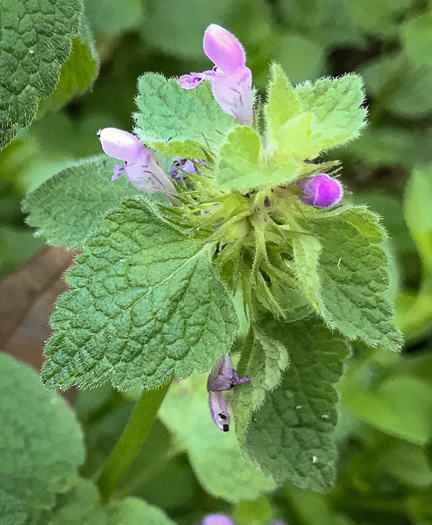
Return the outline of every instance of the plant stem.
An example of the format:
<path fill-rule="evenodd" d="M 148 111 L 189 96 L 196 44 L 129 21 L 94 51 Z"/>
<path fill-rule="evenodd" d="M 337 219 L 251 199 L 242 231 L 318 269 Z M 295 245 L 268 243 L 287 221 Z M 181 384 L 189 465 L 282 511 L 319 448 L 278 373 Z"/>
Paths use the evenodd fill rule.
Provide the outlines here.
<path fill-rule="evenodd" d="M 161 388 L 154 390 L 143 391 L 137 402 L 131 417 L 110 456 L 106 466 L 97 479 L 97 484 L 99 487 L 102 499 L 106 502 L 110 497 L 142 446 L 147 436 L 156 416 L 158 410 L 167 392 L 171 382 L 170 381 Z"/>

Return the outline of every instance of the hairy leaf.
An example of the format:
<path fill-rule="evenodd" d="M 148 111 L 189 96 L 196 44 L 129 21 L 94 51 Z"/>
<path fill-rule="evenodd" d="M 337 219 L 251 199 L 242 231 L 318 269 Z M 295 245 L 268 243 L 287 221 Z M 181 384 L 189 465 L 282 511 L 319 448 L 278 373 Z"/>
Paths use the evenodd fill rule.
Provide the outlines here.
<path fill-rule="evenodd" d="M 286 163 L 276 168 L 269 167 L 262 161 L 260 161 L 260 139 L 258 135 L 253 129 L 248 126 L 236 126 L 229 134 L 220 151 L 220 155 L 216 177 L 216 185 L 222 188 L 230 189 L 247 190 L 259 186 L 275 186 L 282 183 L 287 182 L 296 175 L 296 165 L 293 163 Z"/>
<path fill-rule="evenodd" d="M 73 38 L 78 34 L 82 12 L 82 0 L 46 0 L 36 3 L 31 0 L 3 0 L 0 9 L 0 34 L 0 149 L 13 139 L 20 128 L 27 126 L 35 119 L 40 100 L 45 98 L 53 92 L 59 81 L 61 68 L 67 60 L 71 50 Z"/>
<path fill-rule="evenodd" d="M 160 410 L 160 416 L 168 428 L 170 428 L 186 447 L 193 468 L 200 482 L 209 493 L 231 502 L 236 502 L 246 499 L 251 500 L 274 489 L 274 483 L 265 477 L 249 460 L 243 457 L 234 432 L 221 433 L 211 419 L 204 377 L 193 377 L 187 381 L 172 385 L 168 394 Z"/>
<path fill-rule="evenodd" d="M 248 377 L 252 380 L 235 390 L 232 403 L 236 426 L 236 431 L 240 441 L 242 441 L 247 427 L 252 419 L 252 415 L 263 403 L 268 392 L 274 389 L 281 382 L 282 374 L 289 365 L 289 350 L 284 344 L 280 336 L 280 325 L 269 317 L 254 322 L 254 329 L 250 333 L 244 343 L 237 369 L 240 377 Z"/>
<path fill-rule="evenodd" d="M 39 106 L 38 117 L 40 118 L 46 111 L 51 110 L 57 111 L 63 107 L 71 98 L 78 94 L 83 94 L 91 85 L 94 81 L 97 75 L 99 58 L 93 40 L 93 36 L 90 29 L 85 21 L 82 21 L 80 35 L 72 40 L 72 50 L 67 62 L 64 65 L 61 71 L 60 80 L 56 89 L 47 99 L 41 101 Z"/>
<path fill-rule="evenodd" d="M 348 352 L 347 344 L 341 336 L 330 332 L 319 319 L 281 324 L 276 335 L 284 346 L 289 349 L 290 364 L 279 387 L 268 394 L 264 403 L 254 416 L 245 440 L 246 450 L 253 460 L 259 464 L 264 471 L 272 475 L 277 483 L 288 481 L 302 488 L 320 492 L 328 490 L 335 480 L 336 449 L 331 436 L 337 420 L 336 406 L 338 398 L 334 385 L 339 379 L 343 370 L 343 362 Z"/>
<path fill-rule="evenodd" d="M 55 508 L 52 512 L 50 516 L 44 516 L 41 521 L 40 525 L 48 524 L 49 525 L 75 525 L 81 523 L 84 525 L 107 525 L 108 515 L 101 503 L 97 487 L 91 481 L 85 480 L 80 478 L 71 490 L 60 497 Z"/>
<path fill-rule="evenodd" d="M 384 232 L 379 224 L 377 217 L 363 208 L 354 208 L 337 215 L 308 221 L 303 226 L 316 235 L 322 246 L 319 260 L 318 273 L 320 284 L 319 294 L 322 308 L 322 315 L 329 327 L 337 329 L 350 339 L 361 339 L 370 346 L 381 346 L 391 350 L 398 350 L 401 344 L 401 335 L 392 322 L 394 311 L 388 299 L 389 280 L 387 267 L 389 261 L 381 243 L 384 239 Z"/>
<path fill-rule="evenodd" d="M 314 83 L 306 82 L 295 88 L 295 93 L 300 102 L 303 113 L 312 114 L 310 144 L 310 148 L 318 152 L 340 145 L 357 137 L 364 125 L 367 111 L 361 107 L 364 100 L 363 83 L 359 76 L 351 74 L 335 79 L 323 78 Z"/>
<path fill-rule="evenodd" d="M 67 275 L 67 282 L 74 288 L 59 299 L 56 310 L 50 321 L 55 332 L 45 347 L 47 359 L 42 372 L 43 381 L 50 388 L 66 388 L 74 383 L 86 388 L 98 385 L 109 379 L 116 388 L 126 390 L 140 383 L 146 388 L 155 388 L 168 380 L 173 373 L 185 378 L 193 371 L 205 372 L 213 365 L 220 353 L 228 351 L 237 330 L 237 321 L 231 299 L 213 271 L 208 247 L 190 241 L 185 233 L 176 229 L 157 217 L 144 199 L 127 199 L 115 210 L 107 214 L 100 229 L 89 238 L 84 246 L 84 254 L 77 257 L 76 264 Z"/>
<path fill-rule="evenodd" d="M 57 394 L 44 390 L 36 373 L 24 364 L 15 361 L 6 354 L 0 354 L 0 396 L 2 400 L 2 410 L 0 414 L 0 455 L 2 459 L 0 463 L 0 491 L 12 495 L 31 519 L 37 516 L 42 510 L 52 508 L 55 503 L 56 495 L 70 489 L 77 476 L 77 469 L 84 459 L 83 438 L 79 426 L 66 402 Z"/>
<path fill-rule="evenodd" d="M 167 79 L 161 75 L 148 73 L 140 77 L 138 84 L 138 94 L 135 100 L 140 111 L 135 113 L 136 131 L 143 142 L 150 145 L 158 151 L 184 157 L 206 159 L 206 151 L 217 151 L 226 134 L 233 128 L 236 122 L 233 117 L 225 113 L 216 101 L 207 82 L 192 90 L 186 90 L 180 87 L 176 79 Z"/>
<path fill-rule="evenodd" d="M 37 228 L 37 234 L 45 236 L 49 244 L 56 245 L 66 245 L 73 249 L 82 245 L 87 237 L 98 227 L 104 215 L 111 209 L 117 206 L 122 199 L 136 195 L 143 195 L 143 192 L 131 185 L 125 177 L 112 182 L 111 178 L 116 161 L 111 159 L 104 155 L 82 160 L 52 177 L 27 196 L 23 204 L 24 211 L 31 213 L 27 221 L 29 225 Z M 169 205 L 169 201 L 159 194 L 144 194 L 151 200 L 157 199 Z"/>

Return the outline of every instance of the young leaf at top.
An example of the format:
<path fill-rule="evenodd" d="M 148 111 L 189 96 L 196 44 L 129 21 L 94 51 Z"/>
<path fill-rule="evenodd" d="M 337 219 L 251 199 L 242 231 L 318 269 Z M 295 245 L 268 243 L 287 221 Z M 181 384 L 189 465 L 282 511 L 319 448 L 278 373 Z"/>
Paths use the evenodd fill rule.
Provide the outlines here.
<path fill-rule="evenodd" d="M 309 82 L 300 85 L 295 88 L 295 94 L 299 101 L 303 112 L 312 114 L 311 130 L 312 128 L 311 142 L 321 151 L 341 145 L 357 137 L 359 133 L 364 126 L 367 110 L 361 107 L 364 100 L 363 83 L 361 77 L 353 74 L 349 74 L 342 77 L 333 79 L 325 78 L 319 80 L 313 84 Z"/>
<path fill-rule="evenodd" d="M 336 79 L 322 79 L 313 84 L 307 82 L 293 88 L 278 65 L 272 65 L 272 77 L 269 87 L 268 102 L 265 109 L 269 138 L 276 153 L 298 161 L 315 158 L 320 152 L 342 144 L 356 137 L 363 126 L 367 110 L 360 108 L 364 98 L 361 78 L 355 75 L 349 75 Z"/>
<path fill-rule="evenodd" d="M 206 83 L 193 90 L 185 90 L 180 87 L 176 79 L 167 79 L 160 75 L 152 73 L 147 73 L 140 77 L 138 84 L 138 93 L 136 101 L 139 111 L 134 114 L 136 125 L 136 133 L 144 143 L 163 153 L 190 158 L 206 159 L 206 151 L 217 151 L 226 134 L 235 126 L 236 120 L 231 116 L 225 113 L 216 101 L 212 93 L 210 86 Z"/>
<path fill-rule="evenodd" d="M 242 456 L 239 444 L 234 431 L 223 433 L 218 431 L 210 417 L 207 396 L 204 395 L 206 378 L 195 376 L 180 384 L 173 384 L 160 410 L 160 416 L 164 423 L 174 434 L 186 448 L 192 467 L 200 482 L 208 493 L 231 502 L 254 499 L 265 493 L 269 492 L 275 488 L 274 483 L 269 479 L 248 459 Z"/>
<path fill-rule="evenodd" d="M 81 246 L 85 240 L 99 225 L 104 215 L 111 209 L 117 206 L 123 198 L 144 194 L 132 185 L 123 177 L 114 182 L 109 181 L 116 162 L 102 155 L 80 161 L 49 179 L 26 197 L 23 204 L 24 211 L 30 213 L 27 221 L 29 225 L 37 228 L 37 234 L 45 236 L 49 244 L 56 245 L 66 245 L 72 249 Z M 146 198 L 152 200 L 158 199 L 166 205 L 170 205 L 169 201 L 161 194 L 146 194 Z"/>
<path fill-rule="evenodd" d="M 361 338 L 369 346 L 381 346 L 394 351 L 398 350 L 402 342 L 401 335 L 392 322 L 394 312 L 388 298 L 389 278 L 387 269 L 388 259 L 382 244 L 385 235 L 378 221 L 377 217 L 363 208 L 353 208 L 338 215 L 301 222 L 302 227 L 317 237 L 322 247 L 319 257 L 318 274 L 320 284 L 319 295 L 321 306 L 321 315 L 329 326 L 337 329 L 349 339 Z"/>
<path fill-rule="evenodd" d="M 216 185 L 221 188 L 228 189 L 236 189 L 245 191 L 258 186 L 274 186 L 286 182 L 295 177 L 297 168 L 294 163 L 286 163 L 276 168 L 272 168 L 266 165 L 264 159 L 259 159 L 262 154 L 259 135 L 249 126 L 236 126 L 229 134 L 221 148 L 219 161 L 216 174 Z"/>
<path fill-rule="evenodd" d="M 60 77 L 60 72 L 70 53 L 73 39 L 78 34 L 82 12 L 82 0 L 47 0 L 35 3 L 30 0 L 3 0 L 0 10 L 0 31 L 1 35 L 0 48 L 0 149 L 12 140 L 20 128 L 27 126 L 35 119 L 40 100 L 50 95 L 56 87 Z"/>
<path fill-rule="evenodd" d="M 67 404 L 60 395 L 44 390 L 36 373 L 25 365 L 14 360 L 6 354 L 0 354 L 0 395 L 2 400 L 0 444 L 0 507 L 4 506 L 5 501 L 3 495 L 8 494 L 17 502 L 15 509 L 26 513 L 29 521 L 36 519 L 41 511 L 53 508 L 57 495 L 70 489 L 78 476 L 77 469 L 84 459 L 84 447 L 82 434 L 79 425 Z"/>
<path fill-rule="evenodd" d="M 304 489 L 322 492 L 330 489 L 335 480 L 336 449 L 331 436 L 336 424 L 337 416 L 336 406 L 338 398 L 334 385 L 342 375 L 344 360 L 348 353 L 348 347 L 343 337 L 331 332 L 318 320 L 307 320 L 281 324 L 275 336 L 289 351 L 290 364 L 279 387 L 268 394 L 264 403 L 253 417 L 253 424 L 249 425 L 244 444 L 247 452 L 262 469 L 273 477 L 278 484 L 288 481 Z"/>
<path fill-rule="evenodd" d="M 79 35 L 73 39 L 72 46 L 72 50 L 68 59 L 61 70 L 60 79 L 56 89 L 48 98 L 41 101 L 38 112 L 38 119 L 47 111 L 52 110 L 57 111 L 63 107 L 71 98 L 78 94 L 83 94 L 91 85 L 94 81 L 97 75 L 99 62 L 99 58 L 95 46 L 90 28 L 84 18 L 82 21 Z"/>
<path fill-rule="evenodd" d="M 77 257 L 75 266 L 68 272 L 66 280 L 74 288 L 59 299 L 51 323 L 55 332 L 46 345 L 45 351 L 47 358 L 42 373 L 43 382 L 50 388 L 67 388 L 74 383 L 85 388 L 96 386 L 108 380 L 118 389 L 126 390 L 139 383 L 146 389 L 159 387 L 175 373 L 184 379 L 194 370 L 201 372 L 208 371 L 222 352 L 227 352 L 237 331 L 237 322 L 232 302 L 224 287 L 216 276 L 210 262 L 210 248 L 189 240 L 186 234 L 156 217 L 144 198 L 127 199 L 117 208 L 106 215 L 100 227 L 86 242 L 83 254 Z"/>

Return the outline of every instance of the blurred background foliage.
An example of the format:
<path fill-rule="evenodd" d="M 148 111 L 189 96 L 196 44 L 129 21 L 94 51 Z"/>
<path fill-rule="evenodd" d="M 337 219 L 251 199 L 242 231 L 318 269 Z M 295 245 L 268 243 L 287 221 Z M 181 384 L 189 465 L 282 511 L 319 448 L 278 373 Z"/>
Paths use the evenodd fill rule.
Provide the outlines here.
<path fill-rule="evenodd" d="M 269 495 L 244 499 L 226 497 L 193 468 L 185 443 L 178 443 L 161 419 L 154 427 L 149 440 L 118 492 L 137 495 L 159 506 L 180 523 L 191 524 L 213 509 L 233 515 L 238 525 L 264 524 L 277 517 L 295 525 L 403 524 L 432 525 L 432 58 L 432 2 L 425 0 L 179 0 L 86 0 L 87 23 L 82 40 L 74 43 L 73 54 L 63 70 L 59 90 L 40 105 L 39 118 L 0 153 L 0 273 L 10 273 L 43 246 L 26 225 L 19 203 L 24 195 L 73 160 L 101 152 L 96 130 L 108 126 L 131 130 L 137 76 L 148 70 L 172 76 L 208 68 L 209 64 L 200 46 L 205 26 L 214 21 L 234 32 L 245 46 L 258 92 L 264 98 L 270 60 L 280 62 L 293 83 L 354 71 L 363 75 L 369 108 L 369 125 L 358 140 L 328 156 L 343 159 L 343 180 L 350 200 L 367 204 L 382 217 L 389 234 L 388 246 L 392 256 L 391 271 L 394 281 L 391 292 L 397 305 L 397 321 L 407 340 L 402 356 L 357 347 L 340 389 L 343 398 L 337 436 L 341 452 L 339 483 L 329 495 L 318 495 L 287 486 Z M 132 406 L 132 400 L 106 388 L 78 395 L 76 408 L 86 431 L 89 456 L 83 471 L 87 476 L 97 471 L 124 425 Z M 229 471 L 215 473 L 221 488 Z M 85 88 L 99 73 L 90 90 Z M 191 425 L 191 433 L 201 429 Z"/>

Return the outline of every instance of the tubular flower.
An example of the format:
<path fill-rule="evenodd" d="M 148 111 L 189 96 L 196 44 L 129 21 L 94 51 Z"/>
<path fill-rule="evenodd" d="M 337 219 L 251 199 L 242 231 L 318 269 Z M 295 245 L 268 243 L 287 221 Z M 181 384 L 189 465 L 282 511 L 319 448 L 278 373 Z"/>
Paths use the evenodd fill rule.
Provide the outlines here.
<path fill-rule="evenodd" d="M 297 186 L 303 191 L 304 195 L 299 196 L 300 200 L 305 204 L 322 208 L 327 208 L 335 205 L 339 203 L 343 196 L 343 185 L 337 180 L 332 178 L 328 175 L 323 173 L 313 176 L 304 178 L 297 182 Z"/>
<path fill-rule="evenodd" d="M 176 157 L 171 168 L 171 178 L 178 180 L 182 179 L 186 179 L 187 177 L 181 170 L 194 174 L 196 174 L 196 169 L 194 163 L 189 159 L 184 158 L 180 157 Z"/>
<path fill-rule="evenodd" d="M 114 173 L 111 180 L 117 180 L 123 172 L 128 179 L 135 187 L 148 193 L 164 193 L 170 195 L 176 194 L 176 189 L 171 181 L 159 165 L 157 160 L 153 152 L 145 148 L 137 137 L 126 131 L 115 128 L 104 128 L 98 132 L 102 148 L 107 155 L 117 159 L 123 160 L 124 164 L 119 164 L 115 166 Z"/>
<path fill-rule="evenodd" d="M 252 91 L 252 72 L 246 65 L 246 55 L 243 47 L 236 37 L 224 28 L 216 24 L 211 24 L 205 31 L 203 44 L 204 52 L 214 64 L 213 69 L 202 72 L 183 75 L 179 78 L 179 85 L 185 89 L 195 89 L 203 80 L 208 80 L 211 84 L 215 98 L 225 112 L 235 117 L 240 124 L 251 125 L 253 120 Z"/>
<path fill-rule="evenodd" d="M 201 523 L 200 525 L 235 525 L 234 521 L 226 515 L 218 513 L 212 513 L 207 515 Z"/>
<path fill-rule="evenodd" d="M 238 384 L 250 381 L 250 378 L 239 378 L 234 368 L 231 360 L 228 354 L 222 354 L 210 373 L 207 384 L 207 389 L 209 393 L 209 405 L 211 417 L 219 429 L 224 432 L 229 431 L 230 420 L 230 416 L 222 394 L 223 391 L 233 391 Z"/>

